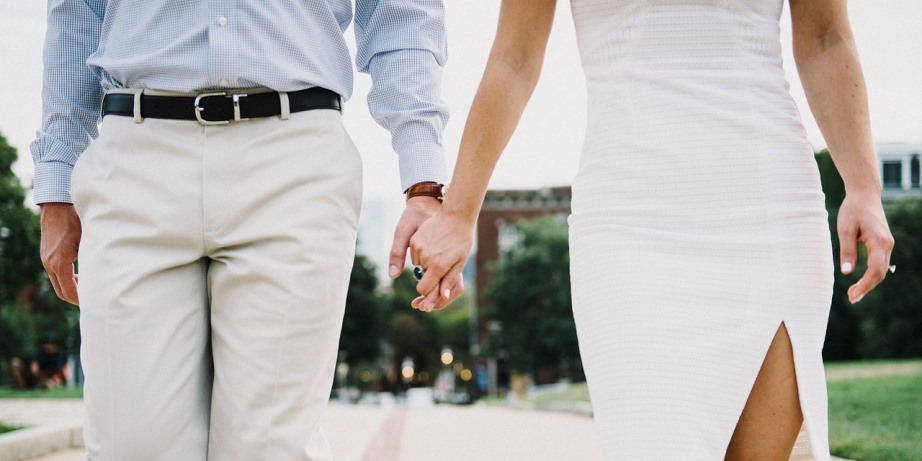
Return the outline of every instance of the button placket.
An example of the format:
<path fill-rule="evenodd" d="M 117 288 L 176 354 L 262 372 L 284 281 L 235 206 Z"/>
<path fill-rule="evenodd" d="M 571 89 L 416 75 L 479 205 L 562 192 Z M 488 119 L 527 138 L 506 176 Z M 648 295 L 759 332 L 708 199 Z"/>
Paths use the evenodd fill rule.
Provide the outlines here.
<path fill-rule="evenodd" d="M 230 24 L 230 19 L 233 15 L 233 6 L 222 0 L 210 0 L 208 11 L 209 20 L 208 37 L 210 79 L 212 87 L 226 88 L 233 87 L 237 79 L 238 59 L 233 32 L 233 24 Z"/>

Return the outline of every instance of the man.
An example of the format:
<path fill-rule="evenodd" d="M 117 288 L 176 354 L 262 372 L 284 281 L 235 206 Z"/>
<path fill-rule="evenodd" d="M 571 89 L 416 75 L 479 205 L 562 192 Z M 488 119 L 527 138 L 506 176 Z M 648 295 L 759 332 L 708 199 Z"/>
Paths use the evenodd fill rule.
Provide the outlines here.
<path fill-rule="evenodd" d="M 35 196 L 42 213 L 42 258 L 58 296 L 81 307 L 82 357 L 85 372 L 86 444 L 91 460 L 320 460 L 332 456 L 317 423 L 331 386 L 361 199 L 361 159 L 342 126 L 339 101 L 352 93 L 352 66 L 343 33 L 353 17 L 351 0 L 281 1 L 50 0 L 45 55 L 43 126 L 32 146 L 35 163 Z M 440 134 L 448 113 L 439 99 L 439 82 L 446 51 L 441 0 L 358 0 L 355 7 L 356 65 L 374 79 L 369 104 L 373 116 L 391 132 L 408 201 L 394 240 L 406 255 L 406 242 L 421 222 L 435 212 L 445 173 Z M 73 266 L 79 250 L 79 289 Z"/>
<path fill-rule="evenodd" d="M 43 338 L 40 346 L 26 368 L 22 359 L 14 357 L 11 361 L 11 371 L 14 387 L 20 389 L 50 389 L 65 385 L 68 377 L 67 358 L 56 336 L 52 333 L 46 333 Z"/>

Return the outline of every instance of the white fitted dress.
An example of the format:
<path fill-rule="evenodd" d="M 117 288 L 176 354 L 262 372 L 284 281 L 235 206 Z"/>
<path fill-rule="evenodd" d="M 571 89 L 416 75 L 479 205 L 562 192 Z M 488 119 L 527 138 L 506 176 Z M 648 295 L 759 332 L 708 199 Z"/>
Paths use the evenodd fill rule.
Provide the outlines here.
<path fill-rule="evenodd" d="M 570 219 L 573 301 L 583 360 L 605 460 L 722 460 L 729 442 L 773 336 L 783 322 L 790 333 L 805 424 L 795 459 L 828 460 L 826 391 L 821 355 L 831 296 L 833 270 L 829 229 L 817 167 L 782 71 L 779 26 L 783 0 L 571 0 L 588 90 L 588 125 L 579 171 L 573 187 L 573 212 Z"/>

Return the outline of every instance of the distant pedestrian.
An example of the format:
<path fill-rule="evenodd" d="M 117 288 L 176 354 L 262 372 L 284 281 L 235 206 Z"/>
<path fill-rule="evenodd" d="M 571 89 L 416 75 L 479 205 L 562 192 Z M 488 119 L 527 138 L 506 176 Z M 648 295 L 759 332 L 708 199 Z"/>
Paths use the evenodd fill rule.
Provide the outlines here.
<path fill-rule="evenodd" d="M 57 338 L 54 334 L 49 333 L 44 336 L 40 346 L 28 363 L 18 357 L 11 360 L 11 371 L 14 387 L 20 389 L 52 389 L 67 384 L 69 373 L 66 354 Z"/>

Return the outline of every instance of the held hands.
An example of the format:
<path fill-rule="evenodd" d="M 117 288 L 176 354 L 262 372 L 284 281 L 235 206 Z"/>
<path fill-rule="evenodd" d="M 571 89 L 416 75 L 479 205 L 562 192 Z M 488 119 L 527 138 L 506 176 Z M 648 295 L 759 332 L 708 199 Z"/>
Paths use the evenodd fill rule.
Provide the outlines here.
<path fill-rule="evenodd" d="M 463 293 L 463 280 L 461 273 L 472 248 L 473 238 L 473 224 L 461 218 L 440 212 L 422 224 L 410 240 L 411 259 L 415 265 L 425 268 L 425 273 L 417 286 L 417 291 L 422 295 L 412 301 L 411 306 L 426 312 L 443 308 Z"/>
<path fill-rule="evenodd" d="M 77 290 L 77 276 L 74 271 L 74 264 L 76 260 L 82 232 L 81 223 L 72 204 L 66 203 L 46 203 L 41 205 L 41 238 L 40 251 L 42 262 L 57 295 L 61 299 L 75 305 L 79 305 Z"/>
<path fill-rule="evenodd" d="M 845 274 L 853 273 L 857 260 L 857 242 L 863 243 L 867 249 L 867 268 L 862 278 L 848 289 L 849 302 L 857 303 L 869 292 L 884 280 L 890 265 L 890 257 L 894 244 L 894 240 L 889 229 L 880 200 L 880 195 L 872 193 L 847 193 L 839 211 L 837 225 L 840 247 L 841 271 Z"/>
<path fill-rule="evenodd" d="M 398 222 L 390 255 L 389 275 L 393 280 L 399 276 L 405 263 L 407 251 L 410 250 L 412 264 L 426 268 L 426 273 L 417 285 L 417 289 L 422 296 L 413 300 L 411 306 L 428 312 L 443 308 L 463 293 L 463 281 L 460 274 L 472 245 L 472 225 L 466 225 L 467 232 L 466 239 L 454 238 L 455 231 L 465 229 L 465 226 L 447 222 L 439 212 L 442 203 L 437 199 L 425 196 L 409 198 L 405 211 Z M 447 264 L 451 260 L 455 264 Z"/>

